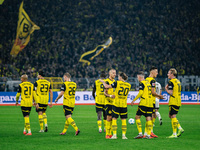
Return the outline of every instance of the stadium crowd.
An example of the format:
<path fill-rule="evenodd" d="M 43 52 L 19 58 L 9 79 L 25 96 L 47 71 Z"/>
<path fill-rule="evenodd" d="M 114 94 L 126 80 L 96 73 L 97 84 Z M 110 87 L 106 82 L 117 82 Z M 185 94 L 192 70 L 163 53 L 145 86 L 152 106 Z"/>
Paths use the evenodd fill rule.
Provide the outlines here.
<path fill-rule="evenodd" d="M 115 68 L 116 70 L 126 72 L 128 76 L 134 77 L 139 70 L 148 70 L 153 65 L 158 67 L 159 73 L 158 77 L 165 77 L 169 68 L 174 67 L 178 70 L 178 75 L 196 75 L 200 74 L 200 70 L 199 59 L 200 53 L 199 49 L 200 45 L 200 8 L 199 10 L 200 2 L 197 0 L 190 1 L 184 0 L 179 0 L 175 1 L 171 0 L 166 1 L 162 0 L 159 1 L 155 0 L 122 0 L 109 1 L 107 0 L 68 0 L 67 2 L 62 0 L 53 1 L 49 0 L 38 1 L 30 0 L 24 0 L 24 8 L 34 23 L 38 25 L 41 29 L 34 32 L 29 43 L 22 52 L 20 52 L 14 59 L 10 54 L 16 34 L 16 30 L 18 18 L 18 13 L 20 2 L 17 0 L 6 0 L 0 7 L 0 23 L 1 27 L 0 31 L 1 39 L 0 45 L 1 55 L 0 61 L 1 65 L 0 72 L 1 77 L 17 77 L 26 72 L 30 77 L 36 77 L 37 70 L 42 69 L 46 72 L 46 76 L 62 76 L 67 70 L 74 77 L 78 78 L 87 77 L 97 77 L 100 71 Z M 109 49 L 106 49 L 92 61 L 90 67 L 79 62 L 80 56 L 85 52 L 93 49 L 98 45 L 104 43 L 110 36 L 113 36 L 113 42 Z"/>

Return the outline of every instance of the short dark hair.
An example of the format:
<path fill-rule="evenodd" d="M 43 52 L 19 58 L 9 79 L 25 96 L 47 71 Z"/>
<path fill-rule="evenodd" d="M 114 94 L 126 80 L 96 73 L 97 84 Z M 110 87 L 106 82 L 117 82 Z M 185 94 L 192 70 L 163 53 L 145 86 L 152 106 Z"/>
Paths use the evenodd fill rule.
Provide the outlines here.
<path fill-rule="evenodd" d="M 43 70 L 39 70 L 38 74 L 39 72 L 39 76 L 40 74 L 43 78 L 45 75 Z"/>
<path fill-rule="evenodd" d="M 101 71 L 100 76 L 100 78 L 106 78 L 106 74 L 105 71 Z"/>
<path fill-rule="evenodd" d="M 157 67 L 153 66 L 152 66 L 149 71 L 151 72 L 152 70 L 159 69 Z"/>
<path fill-rule="evenodd" d="M 71 76 L 68 72 L 63 75 L 66 76 L 69 78 L 71 78 Z"/>
<path fill-rule="evenodd" d="M 123 72 L 119 74 L 124 80 L 127 80 L 128 78 L 128 76 Z"/>
<path fill-rule="evenodd" d="M 144 71 L 140 71 L 136 74 L 139 75 L 145 76 L 145 75 Z"/>

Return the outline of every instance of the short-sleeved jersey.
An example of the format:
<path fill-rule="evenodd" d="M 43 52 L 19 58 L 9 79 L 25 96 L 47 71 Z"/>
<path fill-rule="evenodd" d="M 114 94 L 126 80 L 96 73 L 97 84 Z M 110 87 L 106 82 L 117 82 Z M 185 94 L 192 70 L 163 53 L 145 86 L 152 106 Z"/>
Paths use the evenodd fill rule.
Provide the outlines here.
<path fill-rule="evenodd" d="M 105 99 L 105 105 L 108 105 L 106 104 L 111 105 L 112 105 L 114 100 L 114 99 L 106 96 Z M 115 82 L 114 78 L 112 81 L 110 78 L 108 78 L 105 80 L 106 84 L 110 85 L 114 82 Z M 114 95 L 114 89 L 113 88 L 109 88 L 108 91 L 109 96 L 110 95 Z"/>
<path fill-rule="evenodd" d="M 37 98 L 37 103 L 44 104 L 46 104 L 47 106 L 49 99 L 49 89 L 51 89 L 51 85 L 50 82 L 44 79 L 40 79 L 38 80 L 34 83 L 34 84 L 36 92 Z"/>
<path fill-rule="evenodd" d="M 171 96 L 170 94 L 169 105 L 172 105 L 181 106 L 181 83 L 178 79 L 174 78 L 175 79 L 171 79 L 168 83 L 168 86 L 169 90 L 173 90 L 173 94 Z"/>
<path fill-rule="evenodd" d="M 103 83 L 98 80 L 100 79 L 96 80 L 93 86 L 93 90 L 94 88 L 96 92 L 95 103 L 103 105 L 105 105 L 105 101 L 104 88 Z"/>
<path fill-rule="evenodd" d="M 156 93 L 160 95 L 161 88 L 162 88 L 160 83 L 158 82 L 156 82 Z"/>
<path fill-rule="evenodd" d="M 63 105 L 70 107 L 71 107 L 73 108 L 75 104 L 75 93 L 77 86 L 75 82 L 69 81 L 65 81 L 67 82 L 64 82 L 61 88 L 61 91 L 64 91 Z"/>
<path fill-rule="evenodd" d="M 115 87 L 115 100 L 113 101 L 113 105 L 117 107 L 119 107 L 126 108 L 127 106 L 127 97 L 129 92 L 131 88 L 131 85 L 129 83 L 121 81 L 117 81 L 111 84 L 111 85 L 114 89 Z"/>
<path fill-rule="evenodd" d="M 156 81 L 155 79 L 151 77 L 148 77 L 144 80 L 148 80 L 151 85 L 151 87 L 155 89 L 156 91 L 156 83 L 155 85 Z M 152 99 L 154 105 L 155 103 L 155 96 L 152 95 Z"/>
<path fill-rule="evenodd" d="M 21 82 L 23 83 L 19 84 L 18 93 L 22 94 L 21 95 L 21 106 L 26 107 L 32 107 L 33 100 L 34 90 L 34 85 L 32 83 L 28 82 Z"/>
<path fill-rule="evenodd" d="M 143 90 L 143 93 L 141 97 L 140 96 L 140 101 L 139 106 L 152 107 L 153 107 L 152 95 L 151 86 L 151 85 L 148 80 L 144 80 L 140 82 L 139 86 L 139 90 Z"/>

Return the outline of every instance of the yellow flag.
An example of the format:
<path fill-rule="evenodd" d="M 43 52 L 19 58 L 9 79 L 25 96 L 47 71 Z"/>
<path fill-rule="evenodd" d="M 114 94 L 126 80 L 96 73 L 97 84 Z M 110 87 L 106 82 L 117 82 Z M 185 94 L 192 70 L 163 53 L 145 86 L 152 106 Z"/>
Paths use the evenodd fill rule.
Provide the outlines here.
<path fill-rule="evenodd" d="M 87 63 L 87 65 L 90 65 L 90 61 L 94 59 L 94 57 L 98 56 L 103 50 L 109 47 L 112 43 L 112 37 L 108 37 L 110 38 L 102 45 L 98 45 L 94 50 L 88 51 L 82 54 L 80 59 L 79 62 L 83 62 L 84 64 Z"/>
<path fill-rule="evenodd" d="M 35 31 L 33 30 L 38 30 L 41 28 L 39 27 L 32 22 L 28 15 L 23 8 L 23 2 L 22 2 L 19 9 L 19 17 L 17 29 L 17 33 L 15 42 L 10 53 L 11 55 L 16 56 L 17 56 L 18 53 L 24 49 L 27 44 L 28 44 L 30 40 L 30 35 Z"/>
<path fill-rule="evenodd" d="M 0 5 L 2 5 L 4 1 L 5 0 L 0 0 Z"/>

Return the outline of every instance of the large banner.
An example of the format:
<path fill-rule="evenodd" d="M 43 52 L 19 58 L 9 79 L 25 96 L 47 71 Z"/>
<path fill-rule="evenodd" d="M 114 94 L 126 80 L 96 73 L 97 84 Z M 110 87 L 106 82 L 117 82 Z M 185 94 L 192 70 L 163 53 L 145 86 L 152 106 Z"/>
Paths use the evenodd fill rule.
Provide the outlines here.
<path fill-rule="evenodd" d="M 91 105 L 95 104 L 95 101 L 92 95 L 92 92 L 90 91 L 77 91 L 75 96 L 75 100 L 77 105 Z M 11 105 L 15 104 L 16 100 L 16 93 L 18 92 L 0 92 L 0 105 Z M 182 92 L 181 94 L 182 104 L 199 104 L 197 100 L 197 93 L 195 92 Z M 138 91 L 130 91 L 128 97 L 127 103 L 130 104 L 131 102 L 135 97 L 138 93 Z M 163 92 L 162 95 L 164 95 L 164 99 L 162 100 L 160 100 L 160 104 L 168 104 L 169 96 L 166 92 Z M 56 98 L 60 92 L 53 92 L 53 102 L 54 102 Z M 57 104 L 62 104 L 63 100 L 63 98 L 64 97 L 60 98 Z M 138 100 L 134 103 L 137 104 L 138 104 L 140 100 Z M 20 100 L 21 100 L 20 98 L 19 102 L 20 104 Z"/>

